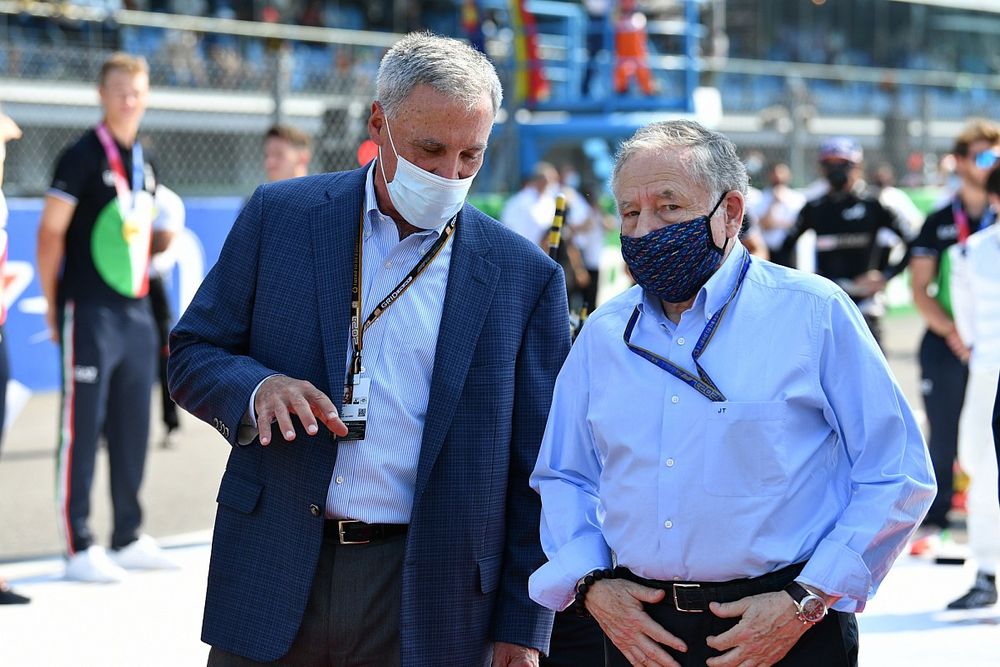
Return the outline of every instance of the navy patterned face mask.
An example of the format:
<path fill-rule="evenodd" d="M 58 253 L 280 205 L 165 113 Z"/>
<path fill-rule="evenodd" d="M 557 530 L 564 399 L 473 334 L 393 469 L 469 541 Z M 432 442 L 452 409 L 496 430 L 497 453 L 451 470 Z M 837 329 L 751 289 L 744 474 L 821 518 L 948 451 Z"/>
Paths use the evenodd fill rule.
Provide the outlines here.
<path fill-rule="evenodd" d="M 722 262 L 724 249 L 716 246 L 712 237 L 710 220 L 728 193 L 724 193 L 707 216 L 701 216 L 692 220 L 670 224 L 640 237 L 621 236 L 622 255 L 633 276 L 641 287 L 667 303 L 681 303 L 691 299 L 706 282 Z"/>

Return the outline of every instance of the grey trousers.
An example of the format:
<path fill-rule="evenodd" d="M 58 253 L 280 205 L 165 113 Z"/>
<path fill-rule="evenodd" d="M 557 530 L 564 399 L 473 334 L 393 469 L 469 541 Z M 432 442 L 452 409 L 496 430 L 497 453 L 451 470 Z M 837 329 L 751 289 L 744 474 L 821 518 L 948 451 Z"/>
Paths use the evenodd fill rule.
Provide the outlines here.
<path fill-rule="evenodd" d="M 208 660 L 208 667 L 249 667 L 263 665 L 286 667 L 398 667 L 400 663 L 400 609 L 403 556 L 406 536 L 400 535 L 362 545 L 339 545 L 329 531 L 325 536 L 315 577 L 299 631 L 288 653 L 276 662 L 261 663 L 212 647 Z"/>

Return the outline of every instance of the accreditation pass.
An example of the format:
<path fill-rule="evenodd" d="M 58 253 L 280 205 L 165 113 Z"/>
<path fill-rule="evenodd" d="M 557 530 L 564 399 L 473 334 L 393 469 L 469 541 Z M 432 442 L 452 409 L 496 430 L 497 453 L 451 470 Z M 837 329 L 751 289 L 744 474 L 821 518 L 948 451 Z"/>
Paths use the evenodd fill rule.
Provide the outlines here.
<path fill-rule="evenodd" d="M 341 419 L 348 429 L 347 435 L 338 439 L 342 441 L 364 440 L 365 436 L 368 413 L 371 378 L 355 376 L 352 383 L 345 384 L 343 400 L 341 410 Z"/>

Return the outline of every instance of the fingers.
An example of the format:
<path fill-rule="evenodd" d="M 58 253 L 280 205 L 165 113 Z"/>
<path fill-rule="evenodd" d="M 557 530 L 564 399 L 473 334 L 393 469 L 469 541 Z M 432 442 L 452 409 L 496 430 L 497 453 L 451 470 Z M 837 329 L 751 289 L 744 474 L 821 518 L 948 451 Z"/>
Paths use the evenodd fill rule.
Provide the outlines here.
<path fill-rule="evenodd" d="M 290 413 L 286 405 L 282 403 L 278 403 L 274 409 L 274 416 L 281 434 L 286 441 L 293 441 L 296 436 Z"/>
<path fill-rule="evenodd" d="M 765 663 L 748 661 L 742 648 L 738 647 L 731 650 L 719 656 L 713 657 L 706 660 L 706 667 L 741 667 L 744 665 L 766 664 Z"/>
<path fill-rule="evenodd" d="M 642 602 L 655 603 L 660 601 L 665 597 L 665 590 L 647 587 L 633 582 L 626 582 L 626 591 L 635 598 Z"/>
<path fill-rule="evenodd" d="M 734 618 L 743 616 L 749 607 L 750 603 L 748 597 L 743 599 L 728 603 L 722 603 L 714 602 L 710 603 L 710 611 L 717 616 L 721 618 Z"/>
<path fill-rule="evenodd" d="M 318 420 L 337 436 L 347 435 L 347 427 L 340 418 L 334 405 L 329 397 L 309 382 L 295 379 L 280 375 L 268 379 L 259 387 L 255 401 L 255 409 L 257 413 L 257 425 L 261 444 L 266 446 L 270 443 L 272 436 L 272 429 L 276 427 L 284 440 L 293 441 L 296 436 L 293 416 L 297 416 L 307 434 L 316 435 L 319 431 Z"/>
<path fill-rule="evenodd" d="M 313 414 L 322 421 L 327 428 L 336 435 L 341 436 L 345 436 L 348 430 L 346 426 L 340 418 L 335 406 L 329 397 L 320 390 L 314 388 L 310 401 Z"/>
<path fill-rule="evenodd" d="M 679 663 L 658 645 L 646 637 L 640 637 L 632 644 L 621 646 L 616 645 L 622 653 L 628 660 L 630 664 L 655 667 L 680 667 Z"/>

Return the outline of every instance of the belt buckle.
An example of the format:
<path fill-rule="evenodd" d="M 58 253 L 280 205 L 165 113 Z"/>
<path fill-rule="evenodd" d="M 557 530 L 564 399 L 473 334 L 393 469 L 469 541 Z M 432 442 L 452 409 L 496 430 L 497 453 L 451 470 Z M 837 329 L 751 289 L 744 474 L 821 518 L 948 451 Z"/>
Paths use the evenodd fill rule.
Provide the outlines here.
<path fill-rule="evenodd" d="M 349 545 L 366 544 L 370 543 L 370 540 L 353 541 L 345 539 L 345 524 L 359 524 L 364 522 L 354 520 L 338 520 L 337 524 L 339 537 L 339 543 L 343 545 Z"/>
<path fill-rule="evenodd" d="M 680 612 L 689 613 L 703 613 L 703 610 L 682 608 L 678 600 L 677 592 L 678 588 L 700 588 L 700 584 L 688 583 L 672 583 L 673 602 L 676 610 Z"/>

